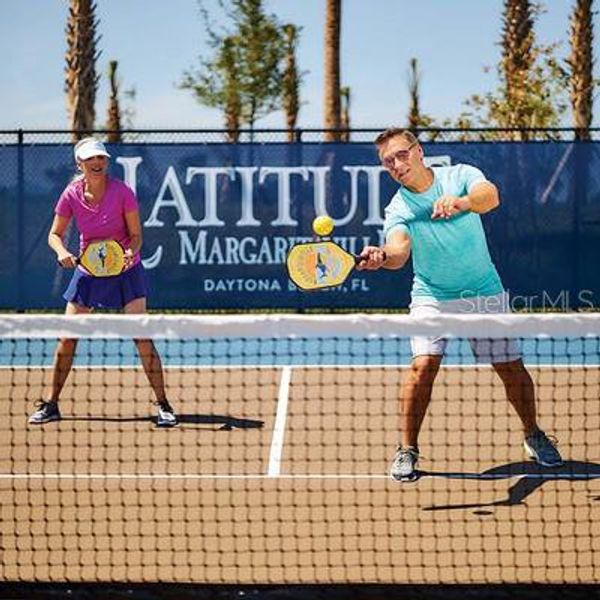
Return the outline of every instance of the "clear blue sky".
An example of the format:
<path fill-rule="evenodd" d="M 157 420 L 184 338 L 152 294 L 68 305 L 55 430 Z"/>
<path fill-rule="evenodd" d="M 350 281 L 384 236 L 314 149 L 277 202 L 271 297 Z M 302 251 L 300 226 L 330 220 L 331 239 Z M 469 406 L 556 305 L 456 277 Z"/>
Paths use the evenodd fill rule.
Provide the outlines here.
<path fill-rule="evenodd" d="M 496 87 L 493 73 L 485 74 L 484 67 L 498 63 L 503 0 L 343 0 L 342 33 L 342 84 L 352 87 L 351 119 L 354 127 L 376 127 L 405 122 L 408 108 L 407 87 L 408 64 L 411 57 L 417 57 L 422 75 L 421 94 L 423 111 L 439 120 L 459 115 L 464 99 L 473 93 L 483 93 Z M 219 111 L 199 106 L 190 93 L 176 88 L 183 71 L 197 63 L 197 56 L 209 54 L 197 0 L 97 0 L 101 56 L 96 68 L 102 77 L 97 100 L 97 127 L 102 127 L 106 119 L 108 60 L 118 59 L 123 88 L 136 87 L 134 126 L 146 128 L 211 128 L 223 126 Z M 0 74 L 1 106 L 0 129 L 67 128 L 64 90 L 65 25 L 69 0 L 0 0 L 0 48 L 3 59 Z M 299 126 L 322 127 L 323 46 L 324 0 L 265 0 L 266 9 L 284 21 L 303 27 L 298 58 L 300 68 L 307 72 L 301 92 L 304 104 L 300 112 Z M 535 25 L 538 42 L 562 41 L 560 56 L 567 56 L 569 23 L 573 0 L 545 0 L 546 11 Z M 257 127 L 284 127 L 283 114 L 275 113 L 258 122 Z M 216 0 L 204 1 L 212 15 L 220 15 Z M 596 24 L 596 72 L 600 61 L 597 42 L 600 34 Z"/>

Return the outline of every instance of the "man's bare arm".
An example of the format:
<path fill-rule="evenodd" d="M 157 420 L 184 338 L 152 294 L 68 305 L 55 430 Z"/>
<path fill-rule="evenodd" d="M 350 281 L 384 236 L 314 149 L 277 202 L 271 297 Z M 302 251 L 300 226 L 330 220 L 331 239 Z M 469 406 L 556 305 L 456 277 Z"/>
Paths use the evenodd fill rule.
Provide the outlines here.
<path fill-rule="evenodd" d="M 357 270 L 376 270 L 383 268 L 394 270 L 402 268 L 406 263 L 410 256 L 411 244 L 409 235 L 404 231 L 397 231 L 391 235 L 389 240 L 383 247 L 371 246 L 366 246 L 359 255 L 362 259 L 357 266 Z"/>

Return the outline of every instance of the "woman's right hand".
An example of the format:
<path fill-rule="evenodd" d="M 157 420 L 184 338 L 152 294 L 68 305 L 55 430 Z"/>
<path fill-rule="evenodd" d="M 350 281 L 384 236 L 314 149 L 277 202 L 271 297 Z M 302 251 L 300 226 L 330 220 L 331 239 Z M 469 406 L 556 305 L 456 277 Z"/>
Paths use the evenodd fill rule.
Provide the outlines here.
<path fill-rule="evenodd" d="M 62 268 L 75 268 L 77 265 L 77 260 L 75 256 L 68 252 L 63 253 L 57 253 L 57 259 Z"/>

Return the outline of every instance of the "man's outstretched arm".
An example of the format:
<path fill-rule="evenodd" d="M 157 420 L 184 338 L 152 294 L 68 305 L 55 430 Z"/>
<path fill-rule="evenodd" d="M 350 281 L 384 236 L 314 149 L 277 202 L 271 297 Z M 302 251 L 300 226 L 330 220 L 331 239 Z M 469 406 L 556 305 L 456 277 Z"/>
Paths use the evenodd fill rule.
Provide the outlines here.
<path fill-rule="evenodd" d="M 383 267 L 387 269 L 394 270 L 402 268 L 406 263 L 410 257 L 411 245 L 410 236 L 404 231 L 396 231 L 390 237 L 388 241 L 383 247 L 371 246 L 364 247 L 360 254 L 362 260 L 357 265 L 357 270 L 377 270 Z"/>

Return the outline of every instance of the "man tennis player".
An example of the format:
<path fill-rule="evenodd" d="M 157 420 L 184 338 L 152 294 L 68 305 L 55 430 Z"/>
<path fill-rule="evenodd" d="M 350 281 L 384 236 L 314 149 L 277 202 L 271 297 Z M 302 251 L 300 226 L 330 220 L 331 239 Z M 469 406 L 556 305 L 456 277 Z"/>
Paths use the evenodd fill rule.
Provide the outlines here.
<path fill-rule="evenodd" d="M 466 164 L 429 168 L 425 166 L 423 149 L 411 132 L 396 127 L 379 134 L 375 142 L 382 165 L 401 186 L 385 210 L 384 232 L 386 241 L 384 247 L 367 246 L 360 252 L 364 260 L 357 265 L 358 270 L 399 269 L 406 265 L 412 250 L 414 275 L 411 297 L 410 314 L 418 316 L 429 316 L 442 313 L 509 312 L 508 298 L 489 253 L 480 215 L 499 206 L 498 190 L 479 169 Z M 415 337 L 411 340 L 412 358 L 410 373 L 402 385 L 401 441 L 393 460 L 390 473 L 394 480 L 409 481 L 418 479 L 417 462 L 419 457 L 418 436 L 431 397 L 432 387 L 445 351 L 446 340 L 442 338 Z M 511 340 L 473 340 L 471 344 L 477 362 L 490 362 L 504 383 L 508 399 L 522 421 L 525 436 L 524 445 L 527 452 L 538 464 L 549 467 L 562 465 L 562 459 L 555 446 L 537 425 L 533 382 L 523 364 L 518 344 Z"/>

